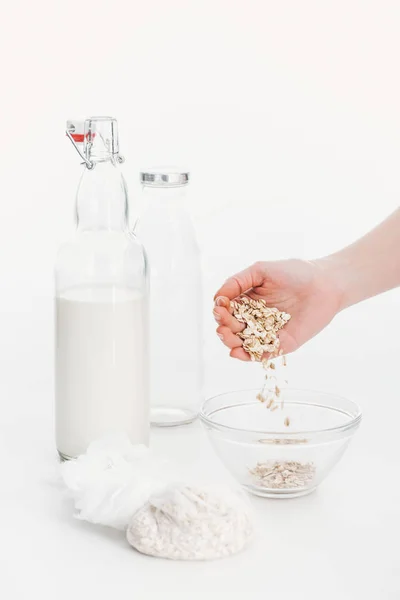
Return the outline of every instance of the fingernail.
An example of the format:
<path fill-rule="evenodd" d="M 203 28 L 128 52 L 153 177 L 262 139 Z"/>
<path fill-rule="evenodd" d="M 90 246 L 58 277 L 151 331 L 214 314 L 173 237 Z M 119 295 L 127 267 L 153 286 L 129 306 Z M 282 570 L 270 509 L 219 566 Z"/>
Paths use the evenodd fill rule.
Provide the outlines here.
<path fill-rule="evenodd" d="M 222 334 L 218 333 L 217 332 L 217 336 L 222 340 L 224 339 L 224 336 Z"/>
<path fill-rule="evenodd" d="M 216 302 L 215 300 L 216 305 L 220 307 L 224 307 L 226 306 L 226 302 L 224 298 L 222 297 L 217 297 Z"/>
<path fill-rule="evenodd" d="M 213 314 L 216 321 L 219 322 L 221 321 L 221 317 L 219 313 L 214 310 L 213 309 Z"/>

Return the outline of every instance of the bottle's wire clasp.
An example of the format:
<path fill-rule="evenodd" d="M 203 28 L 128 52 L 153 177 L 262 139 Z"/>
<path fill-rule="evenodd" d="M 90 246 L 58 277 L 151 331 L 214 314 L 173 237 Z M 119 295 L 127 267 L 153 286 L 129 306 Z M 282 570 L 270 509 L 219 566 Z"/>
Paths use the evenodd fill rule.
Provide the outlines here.
<path fill-rule="evenodd" d="M 116 120 L 110 117 L 93 117 L 84 121 L 76 120 L 71 120 L 67 121 L 66 134 L 69 139 L 82 160 L 87 169 L 92 170 L 95 166 L 96 162 L 90 158 L 97 140 L 101 141 L 101 148 L 110 154 L 115 163 L 122 164 L 125 160 L 123 156 L 119 154 L 117 126 Z"/>
<path fill-rule="evenodd" d="M 94 168 L 94 163 L 92 162 L 88 159 L 86 157 L 83 153 L 79 148 L 77 143 L 68 129 L 66 129 L 66 134 L 67 136 L 70 140 L 80 157 L 83 161 L 84 162 L 80 164 L 85 164 L 86 166 L 89 170 Z"/>

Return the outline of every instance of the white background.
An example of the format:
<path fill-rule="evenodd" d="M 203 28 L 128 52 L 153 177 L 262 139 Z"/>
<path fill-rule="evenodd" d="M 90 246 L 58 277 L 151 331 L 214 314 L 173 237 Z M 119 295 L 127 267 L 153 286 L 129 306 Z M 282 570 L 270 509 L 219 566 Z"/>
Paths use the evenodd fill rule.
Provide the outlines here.
<path fill-rule="evenodd" d="M 0 545 L 5 556 L 0 583 L 5 598 L 104 598 L 113 593 L 145 600 L 158 593 L 164 597 L 238 597 L 272 593 L 279 599 L 296 592 L 297 598 L 392 599 L 400 597 L 398 430 L 399 290 L 350 309 L 290 360 L 290 383 L 341 392 L 360 401 L 364 411 L 364 424 L 345 460 L 316 496 L 286 504 L 256 501 L 261 533 L 253 549 L 232 561 L 209 565 L 174 565 L 134 556 L 118 534 L 99 532 L 71 521 L 71 506 L 60 506 L 59 491 L 49 483 L 55 458 L 52 427 L 53 261 L 57 246 L 71 233 L 74 197 L 80 170 L 78 158 L 64 134 L 65 119 L 106 113 L 119 119 L 121 151 L 127 159 L 123 169 L 130 189 L 132 213 L 139 204 L 138 171 L 144 166 L 163 163 L 188 165 L 192 173 L 191 202 L 204 262 L 207 394 L 250 384 L 258 377 L 252 367 L 232 361 L 213 333 L 212 295 L 227 276 L 256 260 L 295 256 L 312 258 L 332 252 L 363 234 L 398 206 L 400 151 L 400 4 L 394 0 L 255 1 L 213 0 L 15 1 L 3 8 L 0 36 L 2 70 L 0 167 L 1 379 L 0 441 L 2 476 L 0 499 Z M 187 440 L 189 457 L 214 459 L 198 430 Z"/>

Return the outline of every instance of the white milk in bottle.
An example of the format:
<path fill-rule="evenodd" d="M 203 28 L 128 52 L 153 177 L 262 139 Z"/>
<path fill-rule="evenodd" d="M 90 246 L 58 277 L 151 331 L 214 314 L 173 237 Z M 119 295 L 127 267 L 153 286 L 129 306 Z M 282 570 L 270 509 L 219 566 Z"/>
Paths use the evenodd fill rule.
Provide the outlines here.
<path fill-rule="evenodd" d="M 72 458 L 84 453 L 90 443 L 108 434 L 126 432 L 133 443 L 148 443 L 149 426 L 148 373 L 148 305 L 146 263 L 143 250 L 137 239 L 128 232 L 126 187 L 118 167 L 118 144 L 115 120 L 108 118 L 92 118 L 84 122 L 83 135 L 71 134 L 87 161 L 77 196 L 77 231 L 73 240 L 60 248 L 56 265 L 56 346 L 55 350 L 56 400 L 56 436 L 57 448 L 62 458 Z"/>

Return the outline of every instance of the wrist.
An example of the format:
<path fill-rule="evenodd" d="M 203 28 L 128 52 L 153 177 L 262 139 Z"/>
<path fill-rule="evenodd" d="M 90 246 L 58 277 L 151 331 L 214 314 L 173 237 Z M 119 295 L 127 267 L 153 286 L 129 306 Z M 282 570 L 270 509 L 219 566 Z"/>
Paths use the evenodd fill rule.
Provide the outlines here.
<path fill-rule="evenodd" d="M 338 312 L 340 312 L 354 303 L 352 296 L 352 283 L 354 283 L 354 276 L 353 276 L 350 262 L 338 254 L 333 254 L 322 258 L 317 259 L 313 261 L 321 270 L 330 292 L 334 294 L 337 300 Z"/>

